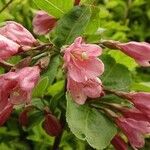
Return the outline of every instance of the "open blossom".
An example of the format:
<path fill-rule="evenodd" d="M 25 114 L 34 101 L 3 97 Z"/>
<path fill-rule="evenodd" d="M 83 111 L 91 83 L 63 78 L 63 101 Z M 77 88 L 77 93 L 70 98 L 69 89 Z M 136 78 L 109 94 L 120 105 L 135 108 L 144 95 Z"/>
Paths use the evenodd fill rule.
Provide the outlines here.
<path fill-rule="evenodd" d="M 118 126 L 123 132 L 127 137 L 129 141 L 133 148 L 142 148 L 144 145 L 145 144 L 144 137 L 145 134 L 149 134 L 150 132 L 150 123 L 147 121 L 135 120 L 131 118 L 127 118 L 121 117 L 116 119 L 116 123 Z"/>
<path fill-rule="evenodd" d="M 68 76 L 72 78 L 74 81 L 79 82 L 84 82 L 88 80 L 88 79 L 92 79 L 100 75 L 104 72 L 104 65 L 101 60 L 100 61 L 97 57 L 101 55 L 102 51 L 102 50 L 98 45 L 92 44 L 86 44 L 82 41 L 82 37 L 79 37 L 75 39 L 74 43 L 69 46 L 65 49 L 64 60 L 65 64 L 63 65 L 67 68 L 68 72 Z"/>
<path fill-rule="evenodd" d="M 130 93 L 124 94 L 125 97 L 133 103 L 135 107 L 145 114 L 147 116 L 150 118 L 150 93 L 144 92 L 132 92 L 134 93 Z"/>
<path fill-rule="evenodd" d="M 57 21 L 57 19 L 49 15 L 44 11 L 38 11 L 33 20 L 33 27 L 34 33 L 39 34 L 37 35 L 42 35 L 46 34 L 52 30 L 55 26 Z"/>
<path fill-rule="evenodd" d="M 33 66 L 35 67 L 26 67 L 15 72 L 9 72 L 0 76 L 0 115 L 0 125 L 2 125 L 9 117 L 12 111 L 14 105 L 29 103 L 31 99 L 32 90 L 35 86 L 39 78 L 40 72 L 40 70 L 38 66 Z"/>
<path fill-rule="evenodd" d="M 96 98 L 101 96 L 102 92 L 102 84 L 99 78 L 89 79 L 85 82 L 77 82 L 73 80 L 70 78 L 68 78 L 67 90 L 70 91 L 71 94 L 75 102 L 79 104 L 84 104 L 87 98 L 87 97 L 92 98 Z"/>
<path fill-rule="evenodd" d="M 20 46 L 16 43 L 1 35 L 0 36 L 0 60 L 4 60 L 10 58 L 10 57 L 18 52 Z"/>
<path fill-rule="evenodd" d="M 1 86 L 0 93 L 0 102 L 7 103 L 7 101 L 8 101 L 13 104 L 17 105 L 18 104 L 27 103 L 29 102 L 31 98 L 31 94 L 32 90 L 35 86 L 39 78 L 39 76 L 40 70 L 38 66 L 33 66 L 35 67 L 26 67 L 22 69 L 18 70 L 15 72 L 9 72 L 0 76 L 0 88 Z"/>
<path fill-rule="evenodd" d="M 37 45 L 37 41 L 36 40 L 30 32 L 24 27 L 20 24 L 13 21 L 7 21 L 5 26 L 1 27 L 0 30 L 0 34 L 13 41 L 20 45 L 23 49 L 24 50 L 28 50 L 29 48 Z"/>
<path fill-rule="evenodd" d="M 118 135 L 116 135 L 112 140 L 111 142 L 113 146 L 114 146 L 116 150 L 128 150 L 128 147 L 124 140 Z"/>

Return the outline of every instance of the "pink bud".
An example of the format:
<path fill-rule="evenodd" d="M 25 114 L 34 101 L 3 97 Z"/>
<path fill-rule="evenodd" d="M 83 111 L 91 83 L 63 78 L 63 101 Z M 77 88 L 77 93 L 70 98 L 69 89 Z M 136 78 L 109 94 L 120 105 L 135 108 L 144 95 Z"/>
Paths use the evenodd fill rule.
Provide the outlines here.
<path fill-rule="evenodd" d="M 135 59 L 135 60 L 139 65 L 147 67 L 148 66 L 150 66 L 150 44 L 145 42 L 130 42 L 128 43 L 118 44 L 118 46 L 122 52 L 123 52 L 129 56 Z"/>
<path fill-rule="evenodd" d="M 144 92 L 134 92 L 132 93 L 128 93 L 125 95 L 127 98 L 128 99 L 133 103 L 136 108 L 137 108 L 142 112 L 149 117 L 150 117 L 150 93 Z"/>
<path fill-rule="evenodd" d="M 88 80 L 88 79 L 92 79 L 100 75 L 104 72 L 104 65 L 101 60 L 96 57 L 101 56 L 102 50 L 98 45 L 92 44 L 85 44 L 82 39 L 82 37 L 77 37 L 79 38 L 76 38 L 73 44 L 64 49 L 64 62 L 65 62 L 64 66 L 67 68 L 68 72 L 68 76 L 72 78 L 74 81 L 79 82 L 84 82 Z"/>
<path fill-rule="evenodd" d="M 55 27 L 57 20 L 57 19 L 47 14 L 46 12 L 42 11 L 38 11 L 33 20 L 33 24 L 34 32 L 35 33 L 39 35 L 43 35 L 48 33 L 49 32 Z"/>
<path fill-rule="evenodd" d="M 4 107 L 2 111 L 0 111 L 0 126 L 1 126 L 7 121 L 11 114 L 13 109 L 13 105 L 12 104 L 8 102 L 6 106 Z"/>
<path fill-rule="evenodd" d="M 122 113 L 124 117 L 128 118 L 132 118 L 136 120 L 145 121 L 146 121 L 150 122 L 150 118 L 147 116 L 142 112 L 135 108 L 128 109 L 126 108 L 125 110 L 125 108 L 119 111 L 123 112 Z"/>
<path fill-rule="evenodd" d="M 111 41 L 104 41 L 102 42 L 105 46 L 110 48 L 119 49 L 124 53 L 129 56 L 133 58 L 139 65 L 147 67 L 150 66 L 150 44 L 145 42 L 134 42 L 134 41 L 126 43 L 121 43 L 117 41 L 113 41 L 109 40 Z"/>
<path fill-rule="evenodd" d="M 1 35 L 0 36 L 0 60 L 4 60 L 9 58 L 18 52 L 20 46 L 14 42 Z"/>
<path fill-rule="evenodd" d="M 34 106 L 30 106 L 26 107 L 20 114 L 19 117 L 19 121 L 20 125 L 27 127 L 29 122 L 28 117 L 28 113 L 34 109 Z"/>
<path fill-rule="evenodd" d="M 114 146 L 116 150 L 128 150 L 128 147 L 124 140 L 118 135 L 116 135 L 111 142 L 113 146 Z"/>
<path fill-rule="evenodd" d="M 79 4 L 81 0 L 75 0 L 74 5 L 79 5 Z"/>
<path fill-rule="evenodd" d="M 129 118 L 128 118 L 121 117 L 116 119 L 116 123 L 118 126 L 123 132 L 127 137 L 129 141 L 133 148 L 142 148 L 144 145 L 145 144 L 144 137 L 145 134 L 149 134 L 150 132 L 150 123 L 145 121 L 137 120 L 136 120 Z"/>
<path fill-rule="evenodd" d="M 48 135 L 53 136 L 57 136 L 61 133 L 62 129 L 61 125 L 59 121 L 56 117 L 51 114 L 47 114 L 45 117 L 45 119 L 43 123 L 43 128 L 46 132 Z"/>
<path fill-rule="evenodd" d="M 1 27 L 0 30 L 0 34 L 17 43 L 18 44 L 23 47 L 23 50 L 28 50 L 29 48 L 37 45 L 37 41 L 36 40 L 30 32 L 20 24 L 13 21 L 7 21 L 5 26 Z"/>

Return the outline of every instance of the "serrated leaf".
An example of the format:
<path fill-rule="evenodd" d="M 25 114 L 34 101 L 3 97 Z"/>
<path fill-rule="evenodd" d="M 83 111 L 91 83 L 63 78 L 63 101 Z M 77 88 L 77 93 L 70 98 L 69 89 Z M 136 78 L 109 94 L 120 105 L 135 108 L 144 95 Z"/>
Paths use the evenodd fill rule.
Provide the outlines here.
<path fill-rule="evenodd" d="M 41 9 L 45 11 L 51 15 L 57 18 L 61 17 L 63 15 L 73 7 L 73 0 L 34 0 L 34 3 Z"/>
<path fill-rule="evenodd" d="M 55 30 L 56 39 L 55 37 L 54 42 L 58 47 L 61 47 L 62 45 L 69 44 L 74 41 L 75 38 L 83 33 L 84 30 L 90 19 L 91 13 L 90 9 L 89 7 L 81 6 L 83 7 L 76 6 L 67 14 L 58 21 L 58 24 Z"/>
<path fill-rule="evenodd" d="M 78 138 L 82 140 L 86 140 L 93 148 L 99 149 L 103 149 L 107 147 L 110 143 L 110 142 L 115 135 L 117 131 L 117 130 L 114 124 L 105 116 L 102 113 L 95 109 L 93 109 L 86 105 L 78 105 L 74 102 L 73 101 L 70 95 L 71 94 L 67 94 L 67 109 L 66 116 L 68 124 L 71 130 Z"/>
<path fill-rule="evenodd" d="M 101 77 L 103 85 L 107 87 L 107 88 L 119 90 L 125 91 L 129 91 L 132 81 L 132 79 L 130 71 L 129 72 L 128 68 L 121 64 L 117 63 L 116 62 L 111 56 L 107 55 L 103 55 L 102 60 L 104 63 L 105 67 L 105 71 Z"/>

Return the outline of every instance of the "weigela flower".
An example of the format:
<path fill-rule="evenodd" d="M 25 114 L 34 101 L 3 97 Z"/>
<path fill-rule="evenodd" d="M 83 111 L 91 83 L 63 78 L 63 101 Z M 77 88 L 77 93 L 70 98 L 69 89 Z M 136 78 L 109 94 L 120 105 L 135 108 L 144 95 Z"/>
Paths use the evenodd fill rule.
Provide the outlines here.
<path fill-rule="evenodd" d="M 145 42 L 136 42 L 132 41 L 127 43 L 121 43 L 117 41 L 113 41 L 112 40 L 108 41 L 104 41 L 103 44 L 108 47 L 111 48 L 115 49 L 119 49 L 124 53 L 129 56 L 133 58 L 139 65 L 147 67 L 148 66 L 150 66 L 150 44 Z"/>
<path fill-rule="evenodd" d="M 79 82 L 84 82 L 88 80 L 88 79 L 92 79 L 100 75 L 104 72 L 104 65 L 101 60 L 96 57 L 101 56 L 102 50 L 98 45 L 92 44 L 86 44 L 82 41 L 82 37 L 79 37 L 75 39 L 74 43 L 69 46 L 66 48 L 65 49 L 64 60 L 65 64 L 63 65 L 67 68 L 68 72 L 68 76 L 72 78 L 74 81 Z"/>
<path fill-rule="evenodd" d="M 96 98 L 101 96 L 102 94 L 102 84 L 99 78 L 89 79 L 85 82 L 77 82 L 73 80 L 70 78 L 68 78 L 67 89 L 71 94 L 75 102 L 81 105 L 82 104 L 84 104 L 87 98 L 87 97 L 92 98 Z"/>
<path fill-rule="evenodd" d="M 145 134 L 149 134 L 150 132 L 150 123 L 147 121 L 135 120 L 131 118 L 128 118 L 120 117 L 116 119 L 116 123 L 118 126 L 123 132 L 127 137 L 130 143 L 133 148 L 142 148 L 144 145 L 145 144 L 144 137 Z"/>
<path fill-rule="evenodd" d="M 40 70 L 38 66 L 33 66 L 35 67 L 26 67 L 22 69 L 18 70 L 15 72 L 9 72 L 0 76 L 0 88 L 1 86 L 0 93 L 0 103 L 2 102 L 4 103 L 8 101 L 13 104 L 15 105 L 19 104 L 26 103 L 30 102 L 32 90 L 35 86 L 39 78 L 40 72 Z"/>
<path fill-rule="evenodd" d="M 31 99 L 32 90 L 35 86 L 39 78 L 40 74 L 40 70 L 38 66 L 33 66 L 35 67 L 26 67 L 22 69 L 18 70 L 14 72 L 9 72 L 0 76 L 0 115 L 0 125 L 4 124 L 5 122 L 9 117 L 13 109 L 13 106 L 16 105 L 29 103 Z"/>
<path fill-rule="evenodd" d="M 146 92 L 135 92 L 131 93 L 127 93 L 122 95 L 125 97 L 133 103 L 135 107 L 145 114 L 146 116 L 150 117 L 150 93 Z"/>
<path fill-rule="evenodd" d="M 21 46 L 23 50 L 27 50 L 32 47 L 37 45 L 37 41 L 36 40 L 30 32 L 24 27 L 20 24 L 13 21 L 7 21 L 5 26 L 1 27 L 0 30 L 0 34 L 13 41 Z"/>
<path fill-rule="evenodd" d="M 20 46 L 16 43 L 1 35 L 0 36 L 0 60 L 5 60 L 9 58 L 18 52 Z"/>
<path fill-rule="evenodd" d="M 46 34 L 52 30 L 55 26 L 57 21 L 57 19 L 49 15 L 44 11 L 38 11 L 34 18 L 33 19 L 33 29 L 35 34 L 42 35 Z"/>
<path fill-rule="evenodd" d="M 139 110 L 135 108 L 129 108 L 131 109 L 125 108 L 119 111 L 123 112 L 122 113 L 124 117 L 129 118 L 134 118 L 135 120 L 148 121 L 150 122 L 150 118 L 144 114 L 144 113 Z"/>
<path fill-rule="evenodd" d="M 124 140 L 118 135 L 117 135 L 112 139 L 111 143 L 115 148 L 117 150 L 128 150 L 128 147 Z"/>

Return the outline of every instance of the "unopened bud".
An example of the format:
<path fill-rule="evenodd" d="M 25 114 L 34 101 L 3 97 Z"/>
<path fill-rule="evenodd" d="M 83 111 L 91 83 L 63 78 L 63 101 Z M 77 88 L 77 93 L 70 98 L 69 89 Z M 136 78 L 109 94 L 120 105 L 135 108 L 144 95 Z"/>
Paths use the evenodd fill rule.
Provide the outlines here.
<path fill-rule="evenodd" d="M 53 136 L 58 136 L 61 132 L 62 128 L 61 125 L 59 121 L 56 117 L 51 114 L 47 114 L 45 117 L 45 119 L 43 123 L 43 128 L 48 135 Z"/>

